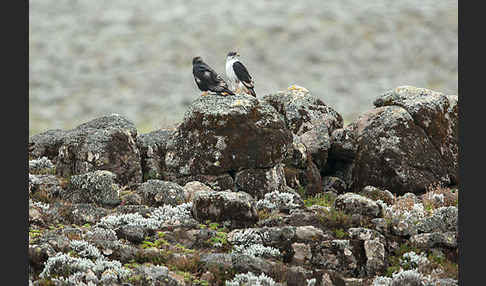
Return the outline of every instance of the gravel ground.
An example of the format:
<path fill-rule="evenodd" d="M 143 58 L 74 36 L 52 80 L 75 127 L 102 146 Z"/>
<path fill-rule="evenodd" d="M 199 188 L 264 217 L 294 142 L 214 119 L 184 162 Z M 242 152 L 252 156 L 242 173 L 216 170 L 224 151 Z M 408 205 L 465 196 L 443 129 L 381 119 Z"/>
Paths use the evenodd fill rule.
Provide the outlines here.
<path fill-rule="evenodd" d="M 125 115 L 136 124 L 139 131 L 146 132 L 164 127 L 171 127 L 181 120 L 188 104 L 201 94 L 194 82 L 191 63 L 193 57 L 199 55 L 218 72 L 224 74 L 225 56 L 229 50 L 237 49 L 255 80 L 255 89 L 258 96 L 284 89 L 293 84 L 304 86 L 340 113 L 348 122 L 372 107 L 372 100 L 384 91 L 400 85 L 411 85 L 438 90 L 448 94 L 458 94 L 458 1 L 443 0 L 375 1 L 344 0 L 334 1 L 225 1 L 203 0 L 166 1 L 156 0 L 131 1 L 63 0 L 30 1 L 29 32 L 29 130 L 32 134 L 55 128 L 68 129 L 101 115 L 112 113 Z"/>

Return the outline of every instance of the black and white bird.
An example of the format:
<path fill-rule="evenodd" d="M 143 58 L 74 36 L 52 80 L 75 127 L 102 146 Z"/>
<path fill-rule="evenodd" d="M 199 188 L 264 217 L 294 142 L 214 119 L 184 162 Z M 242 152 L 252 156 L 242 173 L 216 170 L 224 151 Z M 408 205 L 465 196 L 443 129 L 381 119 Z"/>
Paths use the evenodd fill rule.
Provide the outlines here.
<path fill-rule="evenodd" d="M 242 91 L 255 97 L 257 96 L 254 90 L 254 82 L 246 67 L 240 62 L 239 57 L 239 53 L 235 52 L 229 52 L 227 56 L 226 63 L 226 74 L 229 80 L 233 90 L 238 93 L 242 90 Z"/>
<path fill-rule="evenodd" d="M 228 95 L 234 95 L 234 93 L 229 89 L 227 84 L 219 74 L 218 74 L 201 59 L 203 58 L 199 57 L 194 57 L 192 62 L 193 66 L 193 74 L 197 85 L 200 90 L 203 91 L 203 96 L 207 95 L 208 91 L 216 93 L 216 94 L 225 96 Z"/>

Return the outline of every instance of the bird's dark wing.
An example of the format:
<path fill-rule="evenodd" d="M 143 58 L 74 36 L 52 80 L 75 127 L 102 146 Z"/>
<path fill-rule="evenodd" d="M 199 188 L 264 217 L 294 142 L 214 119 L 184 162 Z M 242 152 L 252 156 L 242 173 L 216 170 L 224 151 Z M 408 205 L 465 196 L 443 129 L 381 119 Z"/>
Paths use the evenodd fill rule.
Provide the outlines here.
<path fill-rule="evenodd" d="M 247 69 L 241 62 L 237 61 L 233 64 L 233 69 L 236 75 L 241 82 L 248 88 L 253 88 L 254 86 L 253 80 L 252 79 Z"/>
<path fill-rule="evenodd" d="M 221 76 L 215 72 L 212 68 L 205 64 L 201 64 L 194 67 L 194 73 L 195 77 L 200 79 L 206 89 L 207 90 L 212 91 L 218 93 L 226 93 L 231 95 L 235 94 L 229 90 L 227 84 Z M 195 82 L 197 83 L 197 78 Z"/>

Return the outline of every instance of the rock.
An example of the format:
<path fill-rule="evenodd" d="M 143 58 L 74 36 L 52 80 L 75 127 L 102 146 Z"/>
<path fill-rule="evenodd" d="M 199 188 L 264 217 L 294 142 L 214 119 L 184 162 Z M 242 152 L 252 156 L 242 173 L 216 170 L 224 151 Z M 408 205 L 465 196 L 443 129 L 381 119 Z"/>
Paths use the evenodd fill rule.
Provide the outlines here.
<path fill-rule="evenodd" d="M 357 252 L 351 244 L 349 240 L 332 240 L 328 241 L 323 241 L 320 245 L 312 246 L 312 255 L 311 264 L 327 270 L 332 270 L 347 276 L 353 276 L 358 267 L 358 261 L 355 255 Z"/>
<path fill-rule="evenodd" d="M 141 163 L 140 154 L 135 139 L 137 135 L 137 131 L 133 123 L 119 115 L 115 114 L 101 117 L 80 125 L 74 129 L 64 132 L 62 143 L 59 147 L 56 165 L 56 174 L 66 177 L 73 175 L 81 174 L 97 170 L 107 170 L 117 175 L 117 183 L 124 185 L 131 183 L 137 183 L 142 181 Z"/>
<path fill-rule="evenodd" d="M 350 238 L 354 239 L 358 239 L 364 241 L 371 240 L 375 240 L 377 239 L 380 243 L 385 244 L 386 244 L 386 237 L 377 231 L 361 227 L 357 227 L 355 228 L 349 228 L 348 231 Z"/>
<path fill-rule="evenodd" d="M 331 149 L 329 153 L 329 157 L 336 160 L 348 161 L 352 161 L 356 156 L 357 148 L 355 134 L 354 129 L 355 125 L 351 124 L 343 128 L 335 129 L 331 134 Z"/>
<path fill-rule="evenodd" d="M 445 95 L 439 92 L 423 88 L 419 88 L 411 86 L 400 86 L 383 94 L 374 101 L 374 105 L 378 107 L 385 106 L 399 106 L 405 109 L 413 118 L 415 123 L 422 128 L 442 158 L 441 163 L 446 164 L 451 181 L 451 183 L 458 184 L 458 178 L 458 97 L 455 95 Z"/>
<path fill-rule="evenodd" d="M 434 232 L 430 233 L 426 233 L 418 234 L 411 236 L 410 241 L 412 245 L 418 248 L 424 249 L 428 249 L 436 247 L 444 247 L 457 248 L 458 244 L 457 243 L 457 237 L 456 232 Z"/>
<path fill-rule="evenodd" d="M 28 180 L 30 197 L 34 200 L 39 201 L 48 201 L 53 198 L 55 198 L 59 196 L 62 190 L 61 184 L 59 180 L 56 176 L 52 175 L 33 175 L 29 174 Z"/>
<path fill-rule="evenodd" d="M 204 222 L 209 219 L 214 222 L 222 222 L 228 220 L 235 226 L 248 226 L 254 224 L 258 219 L 258 215 L 255 206 L 255 202 L 251 196 L 244 192 L 232 192 L 224 191 L 220 192 L 208 191 L 201 191 L 194 194 L 192 213 L 195 219 L 200 222 Z"/>
<path fill-rule="evenodd" d="M 139 285 L 154 285 L 175 286 L 183 286 L 184 284 L 179 283 L 170 273 L 167 267 L 163 266 L 147 265 L 141 265 L 133 269 L 133 273 L 132 277 L 137 277 L 131 280 L 136 280 Z"/>
<path fill-rule="evenodd" d="M 344 193 L 346 194 L 339 195 L 334 202 L 334 206 L 336 209 L 344 211 L 347 214 L 360 214 L 366 216 L 373 217 L 373 218 L 382 216 L 381 208 L 376 202 L 372 200 L 357 194 L 351 193 Z"/>
<path fill-rule="evenodd" d="M 322 192 L 322 180 L 319 168 L 317 166 L 313 161 L 311 155 L 307 150 L 306 146 L 301 141 L 300 136 L 293 135 L 292 155 L 285 161 L 284 172 L 287 185 L 295 189 L 305 189 L 305 195 L 313 195 Z"/>
<path fill-rule="evenodd" d="M 53 130 L 49 130 L 38 134 L 33 135 L 29 137 L 29 158 L 37 158 L 46 157 L 52 161 L 56 161 L 58 154 L 58 148 L 62 145 L 63 141 L 66 131 L 57 129 Z"/>
<path fill-rule="evenodd" d="M 373 200 L 380 200 L 384 202 L 384 203 L 388 205 L 392 205 L 395 201 L 395 197 L 394 196 L 390 191 L 386 190 L 382 190 L 378 188 L 371 186 L 365 186 L 359 194 L 363 196 L 367 197 Z"/>
<path fill-rule="evenodd" d="M 442 232 L 448 232 L 452 231 L 457 232 L 457 227 L 458 211 L 457 207 L 442 207 L 435 209 L 433 214 L 431 216 L 423 218 L 418 222 L 417 227 L 419 233 Z"/>
<path fill-rule="evenodd" d="M 295 192 L 291 192 L 292 189 L 286 187 L 286 191 L 280 192 L 276 191 L 269 193 L 265 194 L 264 198 L 256 202 L 256 206 L 257 210 L 266 210 L 270 212 L 276 210 L 287 212 L 293 209 L 302 208 L 304 207 L 304 203 L 300 195 Z"/>
<path fill-rule="evenodd" d="M 145 236 L 149 233 L 147 233 L 145 228 L 139 226 L 129 225 L 124 225 L 119 228 L 116 231 L 118 238 L 122 238 L 134 243 L 141 243 L 145 238 Z"/>
<path fill-rule="evenodd" d="M 202 253 L 200 258 L 200 262 L 201 262 L 204 269 L 212 269 L 213 267 L 217 268 L 221 267 L 225 269 L 230 269 L 232 266 L 232 255 L 228 253 Z"/>
<path fill-rule="evenodd" d="M 367 185 L 388 189 L 393 193 L 400 194 L 408 192 L 419 193 L 424 191 L 429 185 L 438 183 L 445 184 L 455 183 L 457 179 L 457 136 L 457 115 L 451 105 L 447 96 L 428 90 L 411 87 L 399 87 L 394 90 L 385 93 L 375 101 L 376 108 L 363 114 L 352 124 L 357 151 L 355 158 L 349 171 L 352 173 L 350 184 L 353 191 L 357 192 Z"/>
<path fill-rule="evenodd" d="M 33 268 L 34 271 L 39 272 L 43 269 L 44 265 L 48 258 L 54 256 L 56 252 L 52 247 L 52 246 L 46 243 L 42 243 L 44 244 L 39 244 L 29 245 L 28 250 L 28 254 L 29 266 Z"/>
<path fill-rule="evenodd" d="M 283 164 L 277 164 L 275 167 L 267 169 L 246 169 L 236 173 L 235 178 L 235 184 L 238 191 L 242 191 L 248 193 L 257 199 L 261 199 L 268 193 L 275 191 L 283 191 L 286 187 L 286 182 L 283 168 Z"/>
<path fill-rule="evenodd" d="M 383 272 L 385 268 L 385 245 L 381 242 L 379 238 L 374 239 L 364 240 L 364 247 L 367 260 L 366 261 L 366 271 L 369 276 L 375 275 Z"/>
<path fill-rule="evenodd" d="M 100 219 L 108 214 L 108 210 L 100 207 L 96 207 L 95 205 L 91 204 L 73 204 L 71 205 L 65 206 L 64 213 L 66 213 L 66 217 L 67 221 L 73 224 L 79 225 L 83 225 L 87 223 L 92 224 L 96 224 Z"/>
<path fill-rule="evenodd" d="M 175 130 L 157 130 L 152 132 L 144 134 L 141 134 L 136 137 L 136 142 L 140 152 L 141 160 L 141 165 L 143 176 L 143 181 L 146 181 L 150 179 L 158 179 L 163 180 L 165 179 L 163 175 L 165 168 L 165 163 L 166 145 L 169 138 Z"/>
<path fill-rule="evenodd" d="M 142 196 L 142 203 L 146 205 L 153 206 L 162 206 L 166 204 L 174 206 L 181 204 L 185 202 L 185 197 L 183 188 L 179 185 L 175 183 L 161 180 L 152 179 L 142 183 L 138 188 L 136 192 Z"/>
<path fill-rule="evenodd" d="M 214 96 L 201 97 L 192 102 L 176 132 L 170 138 L 168 142 L 165 163 L 169 172 L 178 177 L 203 174 L 208 175 L 216 175 L 248 169 L 255 169 L 270 168 L 283 161 L 291 147 L 292 136 L 281 116 L 269 105 L 251 96 L 243 95 L 237 95 L 228 97 Z"/>
<path fill-rule="evenodd" d="M 325 236 L 322 230 L 317 228 L 313 226 L 300 226 L 296 228 L 295 233 L 297 241 L 308 242 L 313 242 L 320 241 L 324 240 Z"/>
<path fill-rule="evenodd" d="M 333 192 L 337 194 L 342 194 L 346 192 L 347 187 L 345 182 L 339 178 L 331 176 L 327 176 L 323 178 L 323 192 Z"/>
<path fill-rule="evenodd" d="M 328 151 L 331 145 L 330 140 L 330 135 L 332 131 L 343 126 L 342 116 L 318 98 L 310 94 L 306 89 L 300 88 L 289 88 L 288 90 L 264 96 L 263 100 L 271 105 L 280 113 L 285 117 L 285 122 L 292 133 L 300 137 L 301 142 L 305 145 L 307 150 L 311 155 L 313 160 L 319 168 L 325 167 L 328 155 Z"/>
<path fill-rule="evenodd" d="M 294 254 L 292 260 L 293 263 L 300 264 L 304 264 L 308 262 L 311 259 L 312 255 L 311 250 L 309 246 L 303 243 L 293 243 L 291 246 L 293 249 Z"/>
<path fill-rule="evenodd" d="M 119 187 L 115 180 L 117 176 L 112 172 L 104 170 L 99 170 L 91 172 L 72 176 L 67 190 L 61 192 L 61 198 L 69 201 L 73 203 L 98 203 L 104 205 L 111 205 L 119 203 Z"/>
<path fill-rule="evenodd" d="M 254 273 L 258 275 L 262 273 L 266 273 L 266 274 L 270 273 L 272 269 L 272 265 L 264 259 L 262 258 L 244 254 L 231 254 L 233 269 L 238 273 L 243 273 L 250 272 Z"/>
<path fill-rule="evenodd" d="M 186 202 L 192 201 L 195 193 L 199 191 L 212 191 L 212 189 L 206 185 L 200 182 L 196 181 L 191 181 L 184 185 L 183 189 Z"/>
<path fill-rule="evenodd" d="M 177 177 L 173 174 L 167 173 L 165 177 L 167 180 L 175 182 L 182 186 L 188 183 L 193 181 L 197 181 L 202 183 L 208 186 L 215 191 L 234 190 L 235 186 L 233 177 L 229 174 L 215 175 L 202 175 L 204 174 L 186 176 L 184 177 Z"/>

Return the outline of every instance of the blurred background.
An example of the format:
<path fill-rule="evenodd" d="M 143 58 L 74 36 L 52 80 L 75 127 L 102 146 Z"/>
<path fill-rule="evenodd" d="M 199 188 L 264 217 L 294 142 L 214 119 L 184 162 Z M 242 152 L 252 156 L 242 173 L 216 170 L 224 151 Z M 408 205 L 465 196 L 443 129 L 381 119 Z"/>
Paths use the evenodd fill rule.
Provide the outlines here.
<path fill-rule="evenodd" d="M 261 1 L 167 0 L 122 1 L 118 0 L 50 0 L 36 1 L 30 0 L 29 17 L 29 135 L 52 129 L 69 129 L 102 115 L 116 113 L 123 115 L 136 124 L 139 134 L 162 128 L 174 127 L 183 117 L 188 104 L 200 95 L 193 78 L 191 61 L 194 56 L 200 56 L 219 73 L 225 77 L 224 63 L 228 51 L 237 50 L 255 81 L 255 90 L 258 97 L 284 89 L 293 84 L 305 87 L 340 113 L 347 123 L 373 107 L 372 102 L 380 93 L 401 85 L 411 85 L 433 89 L 449 94 L 458 94 L 458 2 L 449 0 L 366 1 L 356 0 Z"/>

